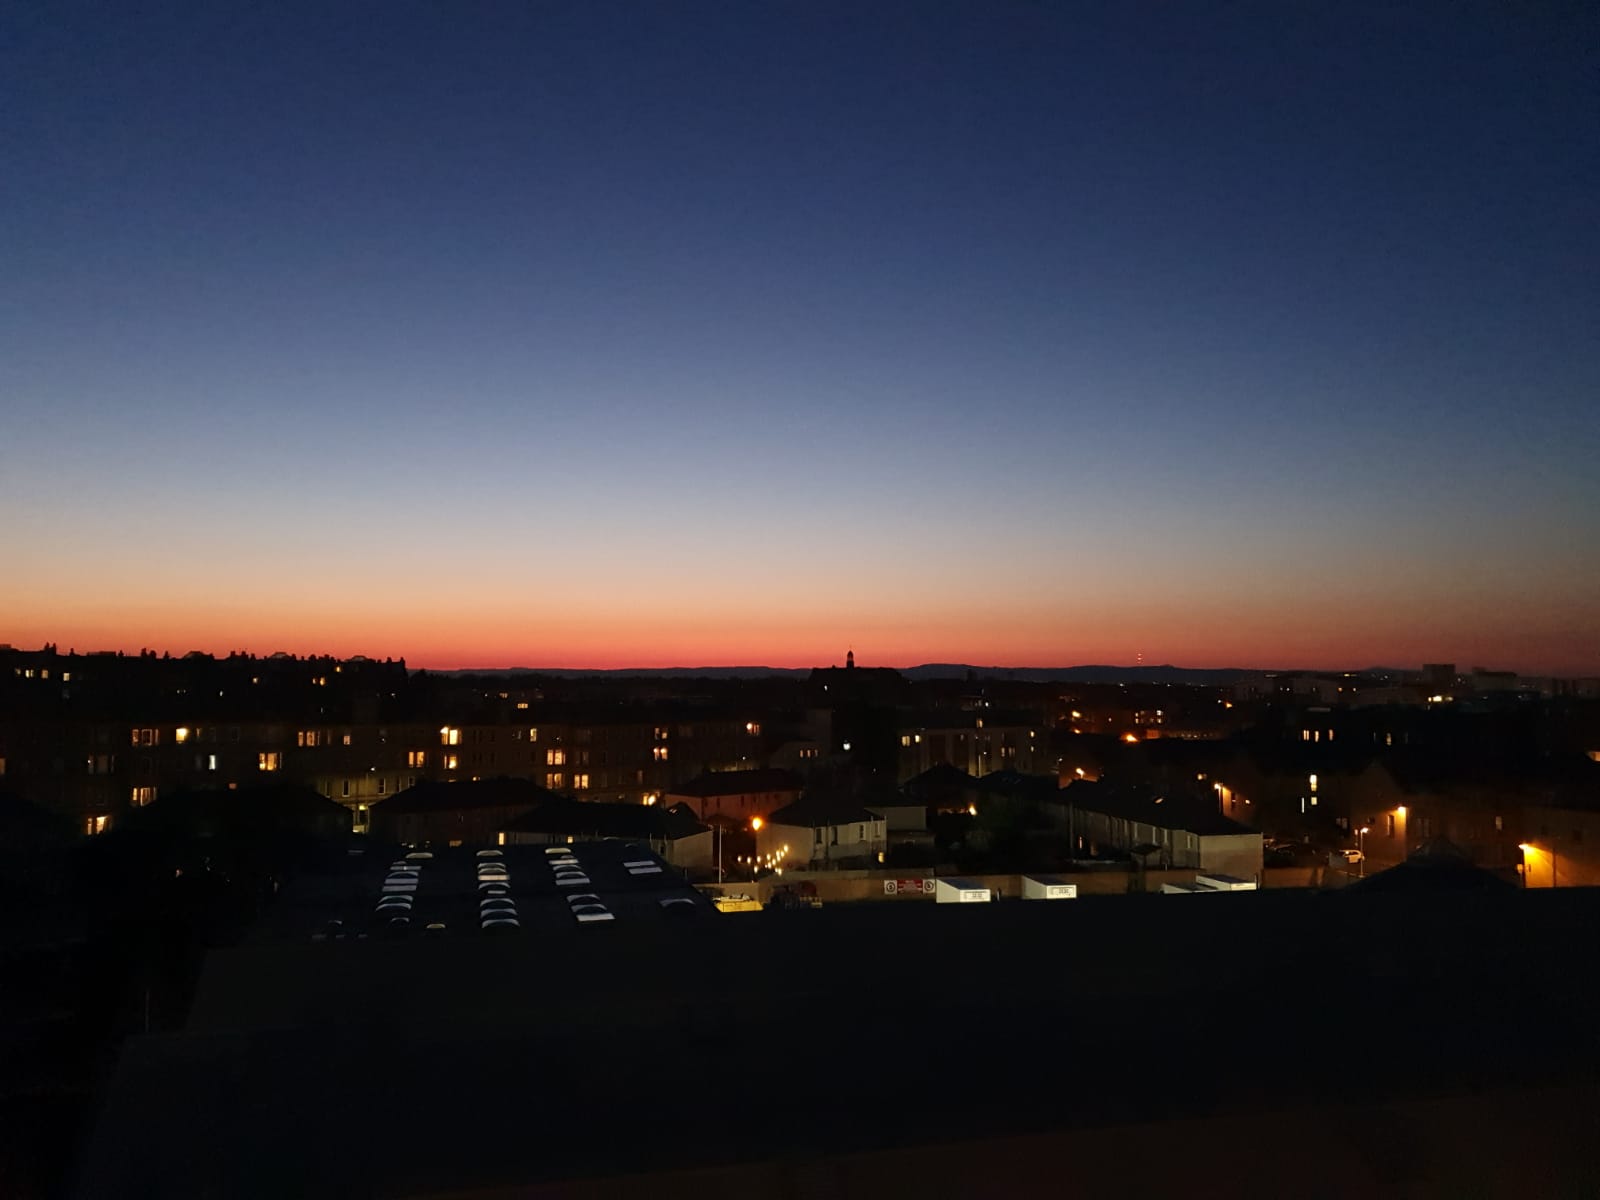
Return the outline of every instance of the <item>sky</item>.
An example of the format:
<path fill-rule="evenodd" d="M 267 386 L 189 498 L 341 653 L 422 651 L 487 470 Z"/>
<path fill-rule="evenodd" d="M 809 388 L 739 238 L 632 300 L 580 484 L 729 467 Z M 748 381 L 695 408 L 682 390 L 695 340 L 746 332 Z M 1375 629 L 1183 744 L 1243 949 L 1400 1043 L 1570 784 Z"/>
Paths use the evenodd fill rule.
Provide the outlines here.
<path fill-rule="evenodd" d="M 1545 673 L 1600 674 L 1600 11 L 1590 4 L 871 2 L 86 4 L 57 0 L 0 9 L 0 641 L 22 646 L 390 655 L 432 667 L 767 664 L 959 662 L 1348 668 L 1444 661 Z"/>

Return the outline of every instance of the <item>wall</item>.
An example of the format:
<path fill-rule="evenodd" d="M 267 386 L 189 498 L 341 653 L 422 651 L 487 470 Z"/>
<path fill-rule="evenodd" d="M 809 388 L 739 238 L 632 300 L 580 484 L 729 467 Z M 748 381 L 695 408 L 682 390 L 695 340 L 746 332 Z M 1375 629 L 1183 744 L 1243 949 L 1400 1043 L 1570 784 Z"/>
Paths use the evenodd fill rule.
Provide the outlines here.
<path fill-rule="evenodd" d="M 1259 879 L 1263 869 L 1263 841 L 1259 833 L 1232 835 L 1210 835 L 1199 838 L 1198 866 L 1205 871 L 1230 875 L 1245 879 Z"/>

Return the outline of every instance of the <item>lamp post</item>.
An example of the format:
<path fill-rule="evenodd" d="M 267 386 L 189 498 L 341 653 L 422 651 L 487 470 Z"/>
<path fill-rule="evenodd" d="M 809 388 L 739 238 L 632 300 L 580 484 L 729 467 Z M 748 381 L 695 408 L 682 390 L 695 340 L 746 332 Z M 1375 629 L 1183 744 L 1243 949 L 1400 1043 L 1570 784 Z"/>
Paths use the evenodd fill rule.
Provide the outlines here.
<path fill-rule="evenodd" d="M 1364 839 L 1369 830 L 1369 826 L 1363 826 L 1358 829 L 1358 877 L 1364 877 L 1365 860 L 1364 845 Z"/>

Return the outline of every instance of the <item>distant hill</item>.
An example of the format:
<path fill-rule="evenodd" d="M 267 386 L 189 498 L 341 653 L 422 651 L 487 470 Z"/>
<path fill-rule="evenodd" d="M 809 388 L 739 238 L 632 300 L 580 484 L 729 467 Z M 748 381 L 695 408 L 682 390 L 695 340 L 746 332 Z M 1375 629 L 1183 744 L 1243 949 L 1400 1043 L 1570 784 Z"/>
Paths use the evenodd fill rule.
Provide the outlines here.
<path fill-rule="evenodd" d="M 899 669 L 909 679 L 924 680 L 966 678 L 1034 682 L 1126 683 L 1206 685 L 1227 685 L 1254 673 L 1239 668 L 1193 669 L 1167 665 L 1126 667 L 1102 665 L 1084 665 L 1068 667 L 993 667 L 940 663 Z M 567 679 L 592 678 L 638 679 L 643 678 L 755 679 L 808 676 L 812 668 L 776 668 L 764 666 L 585 669 L 520 667 L 495 669 L 429 671 L 439 676 L 477 676 L 501 678 L 523 675 L 537 675 Z"/>

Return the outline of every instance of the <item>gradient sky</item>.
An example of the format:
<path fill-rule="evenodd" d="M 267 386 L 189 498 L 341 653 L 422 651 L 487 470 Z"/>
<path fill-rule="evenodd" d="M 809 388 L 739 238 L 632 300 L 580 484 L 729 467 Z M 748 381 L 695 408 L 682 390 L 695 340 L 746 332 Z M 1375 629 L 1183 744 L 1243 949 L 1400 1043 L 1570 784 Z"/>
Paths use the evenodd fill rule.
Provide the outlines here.
<path fill-rule="evenodd" d="M 432 666 L 771 663 L 948 661 L 1346 667 L 1444 660 L 1545 672 L 1600 673 L 1600 12 L 1592 3 L 1292 4 L 667 2 L 102 5 L 54 2 L 5 6 L 0 24 L 0 641 L 94 648 L 368 653 Z"/>

